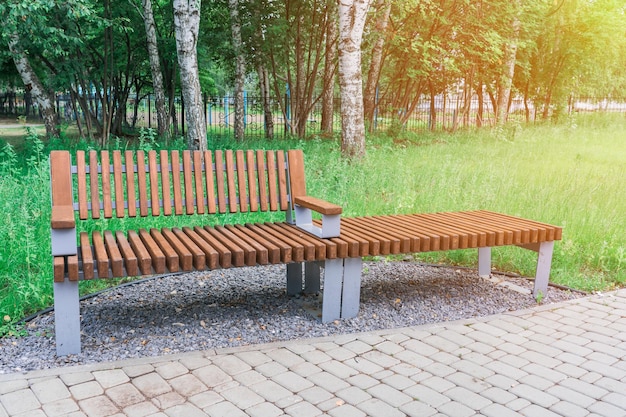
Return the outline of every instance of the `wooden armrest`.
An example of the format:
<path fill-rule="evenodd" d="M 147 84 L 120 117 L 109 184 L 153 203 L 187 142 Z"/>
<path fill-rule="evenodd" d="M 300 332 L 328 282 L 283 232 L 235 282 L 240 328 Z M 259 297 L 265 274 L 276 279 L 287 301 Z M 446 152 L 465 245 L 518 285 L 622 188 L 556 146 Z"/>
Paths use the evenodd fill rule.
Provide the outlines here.
<path fill-rule="evenodd" d="M 308 208 L 317 212 L 324 215 L 334 215 L 342 213 L 342 207 L 325 201 L 314 197 L 306 196 L 294 197 L 294 202 L 295 204 L 303 207 Z"/>
<path fill-rule="evenodd" d="M 72 206 L 53 206 L 52 209 L 51 221 L 51 225 L 52 229 L 70 229 L 75 227 L 74 211 Z"/>

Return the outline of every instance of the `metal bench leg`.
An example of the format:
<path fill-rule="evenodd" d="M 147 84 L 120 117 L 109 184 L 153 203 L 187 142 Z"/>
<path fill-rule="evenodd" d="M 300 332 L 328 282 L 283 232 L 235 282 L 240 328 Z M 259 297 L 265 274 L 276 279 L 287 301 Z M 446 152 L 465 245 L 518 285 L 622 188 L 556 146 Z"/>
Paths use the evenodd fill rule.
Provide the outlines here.
<path fill-rule="evenodd" d="M 78 281 L 67 281 L 60 283 L 54 282 L 54 300 L 55 322 L 56 347 L 57 355 L 62 356 L 70 354 L 79 354 L 81 351 L 80 328 L 80 317 L 79 298 Z"/>
<path fill-rule="evenodd" d="M 319 262 L 315 261 L 316 262 L 306 262 L 304 266 L 305 269 L 304 274 L 304 294 L 317 294 L 320 290 L 320 272 L 321 266 Z"/>
<path fill-rule="evenodd" d="M 538 257 L 536 273 L 533 294 L 536 297 L 540 295 L 545 296 L 547 292 L 553 252 L 554 246 L 554 240 L 540 243 L 538 250 Z"/>
<path fill-rule="evenodd" d="M 341 307 L 343 280 L 343 274 L 344 270 L 343 259 L 327 259 L 324 263 L 324 285 L 323 292 L 322 315 L 322 322 L 326 323 L 337 319 L 341 318 Z"/>
<path fill-rule="evenodd" d="M 362 265 L 362 258 L 344 258 L 344 263 L 342 299 L 341 318 L 352 318 L 357 316 L 359 310 L 360 300 L 361 277 Z"/>
<path fill-rule="evenodd" d="M 296 262 L 287 264 L 287 295 L 294 296 L 300 294 L 302 291 L 303 281 L 303 277 L 302 262 Z"/>
<path fill-rule="evenodd" d="M 491 274 L 491 247 L 479 247 L 478 250 L 478 272 L 479 276 L 484 277 L 489 277 Z"/>

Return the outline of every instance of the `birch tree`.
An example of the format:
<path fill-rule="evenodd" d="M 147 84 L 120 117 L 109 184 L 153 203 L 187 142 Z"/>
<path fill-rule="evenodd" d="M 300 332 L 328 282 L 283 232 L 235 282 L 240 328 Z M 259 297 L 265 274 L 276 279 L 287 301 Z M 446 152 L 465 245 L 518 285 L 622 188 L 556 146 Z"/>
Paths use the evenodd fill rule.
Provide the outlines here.
<path fill-rule="evenodd" d="M 235 84 L 234 99 L 235 111 L 234 134 L 235 139 L 240 141 L 244 140 L 244 87 L 246 71 L 245 58 L 242 48 L 241 21 L 239 10 L 239 0 L 228 0 L 231 22 L 232 41 L 235 57 Z"/>
<path fill-rule="evenodd" d="M 189 149 L 207 150 L 206 127 L 204 117 L 202 96 L 199 78 L 197 52 L 197 46 L 199 30 L 201 0 L 174 0 L 173 4 L 174 12 L 174 22 L 178 62 L 180 70 L 181 87 L 185 108 L 185 117 L 187 124 L 187 140 Z"/>
<path fill-rule="evenodd" d="M 367 13 L 371 0 L 338 0 L 339 26 L 339 78 L 341 102 L 341 122 L 342 126 L 341 147 L 344 156 L 359 158 L 365 156 L 365 132 L 363 106 L 362 75 L 361 64 L 361 46 Z"/>

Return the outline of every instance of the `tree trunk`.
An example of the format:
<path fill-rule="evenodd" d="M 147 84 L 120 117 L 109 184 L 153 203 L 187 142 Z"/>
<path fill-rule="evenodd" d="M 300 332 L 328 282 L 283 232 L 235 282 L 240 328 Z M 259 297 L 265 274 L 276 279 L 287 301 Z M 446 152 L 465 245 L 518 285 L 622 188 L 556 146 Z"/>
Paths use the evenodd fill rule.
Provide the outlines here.
<path fill-rule="evenodd" d="M 496 125 L 502 125 L 506 123 L 508 114 L 508 106 L 515 69 L 516 59 L 521 24 L 517 11 L 512 22 L 513 32 L 513 37 L 505 48 L 503 73 L 498 84 L 496 116 Z M 520 0 L 516 0 L 516 6 L 517 10 L 521 10 Z"/>
<path fill-rule="evenodd" d="M 383 50 L 386 30 L 388 25 L 391 8 L 391 0 L 378 0 L 376 10 L 379 14 L 376 23 L 376 34 L 377 38 L 372 50 L 372 54 L 364 96 L 364 109 L 365 119 L 369 125 L 369 130 L 372 131 L 374 125 L 373 120 L 376 104 L 376 93 L 379 79 L 383 63 Z"/>
<path fill-rule="evenodd" d="M 9 49 L 12 55 L 17 70 L 21 77 L 26 89 L 31 93 L 33 98 L 38 104 L 43 117 L 46 130 L 47 137 L 58 137 L 60 133 L 58 115 L 55 108 L 54 97 L 44 89 L 43 85 L 31 66 L 27 54 L 20 48 L 18 35 L 15 33 L 10 35 L 8 43 Z"/>
<path fill-rule="evenodd" d="M 153 88 L 155 96 L 155 102 L 157 117 L 157 130 L 159 137 L 166 138 L 169 136 L 169 121 L 168 112 L 166 106 L 164 85 L 160 62 L 156 30 L 151 0 L 142 0 L 143 8 L 143 15 L 147 41 L 147 46 L 151 71 Z"/>
<path fill-rule="evenodd" d="M 258 68 L 258 72 L 261 96 L 264 115 L 264 125 L 265 135 L 266 139 L 272 139 L 274 135 L 274 128 L 273 115 L 271 107 L 270 98 L 270 88 L 269 75 L 267 70 L 261 63 Z"/>
<path fill-rule="evenodd" d="M 329 2 L 326 36 L 324 72 L 323 80 L 322 103 L 321 130 L 328 133 L 333 133 L 334 105 L 334 94 L 335 78 L 337 67 L 337 41 L 338 29 L 336 17 L 336 8 L 333 2 Z"/>
<path fill-rule="evenodd" d="M 234 133 L 235 140 L 243 141 L 244 137 L 244 93 L 245 71 L 245 59 L 242 48 L 241 25 L 239 10 L 239 0 L 229 0 L 228 2 L 230 11 L 232 40 L 233 47 L 235 54 L 235 83 L 234 100 L 235 110 Z"/>
<path fill-rule="evenodd" d="M 185 108 L 185 114 L 187 126 L 187 142 L 190 149 L 207 150 L 206 126 L 204 118 L 203 103 L 198 71 L 197 50 L 200 16 L 200 0 L 174 0 L 173 4 L 174 12 L 174 21 L 178 62 L 180 70 L 181 87 Z"/>
<path fill-rule="evenodd" d="M 363 113 L 363 100 L 361 62 L 361 46 L 365 22 L 370 0 L 339 0 L 339 77 L 341 101 L 342 133 L 342 152 L 344 156 L 361 158 L 365 155 L 365 131 Z"/>

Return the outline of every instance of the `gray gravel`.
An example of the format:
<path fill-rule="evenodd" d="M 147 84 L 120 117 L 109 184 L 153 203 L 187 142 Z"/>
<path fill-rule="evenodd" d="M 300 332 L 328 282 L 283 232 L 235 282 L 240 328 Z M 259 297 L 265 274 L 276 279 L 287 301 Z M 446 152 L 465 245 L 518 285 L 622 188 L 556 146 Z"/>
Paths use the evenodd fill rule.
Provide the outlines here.
<path fill-rule="evenodd" d="M 321 303 L 319 296 L 288 297 L 285 291 L 285 265 L 189 273 L 183 275 L 163 277 L 109 290 L 81 302 L 83 353 L 61 358 L 55 356 L 53 313 L 42 314 L 26 324 L 24 338 L 7 337 L 0 339 L 0 374 L 64 366 L 209 349 L 393 328 L 482 316 L 527 308 L 537 304 L 528 291 L 533 284 L 525 279 L 494 275 L 491 280 L 482 279 L 472 270 L 449 267 L 426 266 L 411 262 L 366 262 L 364 268 L 361 295 L 361 310 L 356 318 L 324 324 L 319 320 Z M 550 287 L 544 304 L 581 297 L 580 293 Z"/>

